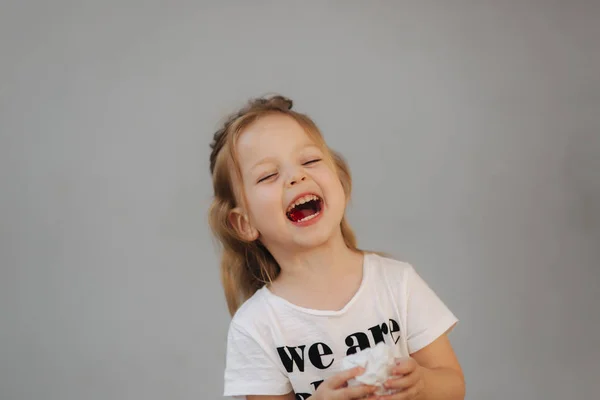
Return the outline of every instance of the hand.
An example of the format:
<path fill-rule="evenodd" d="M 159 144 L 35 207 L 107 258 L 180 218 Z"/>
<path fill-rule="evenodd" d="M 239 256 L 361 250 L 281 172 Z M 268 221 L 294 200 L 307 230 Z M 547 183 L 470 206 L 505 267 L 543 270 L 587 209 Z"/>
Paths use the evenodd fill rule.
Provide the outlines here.
<path fill-rule="evenodd" d="M 327 379 L 321 383 L 315 393 L 311 396 L 311 400 L 351 400 L 358 399 L 373 400 L 377 398 L 376 396 L 368 397 L 374 393 L 377 389 L 376 387 L 364 385 L 352 387 L 347 387 L 347 381 L 363 373 L 364 373 L 364 368 L 356 367 L 351 369 L 343 371 Z"/>
<path fill-rule="evenodd" d="M 414 358 L 407 358 L 399 361 L 396 364 L 391 370 L 391 375 L 393 375 L 384 385 L 387 389 L 391 389 L 397 391 L 396 393 L 380 397 L 381 400 L 401 400 L 418 399 L 424 387 L 423 374 L 423 367 L 420 366 Z"/>

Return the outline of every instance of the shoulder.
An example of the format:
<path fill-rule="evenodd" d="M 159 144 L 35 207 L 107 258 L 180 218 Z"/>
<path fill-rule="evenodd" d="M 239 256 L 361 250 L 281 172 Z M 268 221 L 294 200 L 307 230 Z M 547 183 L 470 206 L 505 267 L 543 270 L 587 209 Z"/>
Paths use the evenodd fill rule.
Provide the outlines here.
<path fill-rule="evenodd" d="M 376 253 L 369 252 L 364 254 L 366 258 L 365 262 L 367 266 L 373 274 L 383 279 L 398 282 L 406 281 L 410 279 L 411 275 L 416 273 L 413 265 L 408 262 L 395 259 L 389 256 Z"/>
<path fill-rule="evenodd" d="M 413 265 L 409 262 L 393 258 L 389 256 L 376 253 L 366 253 L 365 267 L 372 283 L 381 289 L 385 288 L 395 296 L 399 296 L 406 297 L 411 292 L 427 285 L 423 280 L 421 276 Z"/>
<path fill-rule="evenodd" d="M 224 397 L 240 397 L 270 393 L 274 395 L 289 393 L 292 389 L 283 365 L 279 361 L 275 346 L 273 346 L 273 337 L 268 330 L 269 326 L 273 324 L 273 313 L 268 311 L 268 305 L 264 298 L 264 292 L 259 290 L 238 309 L 231 320 L 228 332 L 226 350 L 226 360 L 224 376 Z"/>
<path fill-rule="evenodd" d="M 261 288 L 241 305 L 231 319 L 229 330 L 229 335 L 244 335 L 250 337 L 263 336 L 265 329 L 268 329 L 270 320 L 269 316 L 273 313 L 269 310 L 270 306 L 266 298 L 265 288 Z"/>

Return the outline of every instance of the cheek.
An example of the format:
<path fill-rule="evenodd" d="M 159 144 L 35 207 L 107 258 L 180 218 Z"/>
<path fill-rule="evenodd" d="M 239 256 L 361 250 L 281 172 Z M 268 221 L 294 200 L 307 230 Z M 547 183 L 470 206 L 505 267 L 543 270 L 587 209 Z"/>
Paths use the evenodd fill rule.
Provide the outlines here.
<path fill-rule="evenodd" d="M 320 172 L 318 178 L 321 183 L 324 187 L 324 190 L 328 191 L 330 196 L 333 195 L 337 198 L 339 197 L 338 201 L 345 201 L 345 195 L 342 183 L 341 182 L 336 173 L 328 169 Z"/>
<path fill-rule="evenodd" d="M 271 212 L 277 209 L 276 207 L 280 206 L 281 198 L 277 190 L 268 186 L 264 186 L 254 191 L 251 195 L 250 208 L 254 213 L 259 214 L 264 214 L 268 212 Z"/>

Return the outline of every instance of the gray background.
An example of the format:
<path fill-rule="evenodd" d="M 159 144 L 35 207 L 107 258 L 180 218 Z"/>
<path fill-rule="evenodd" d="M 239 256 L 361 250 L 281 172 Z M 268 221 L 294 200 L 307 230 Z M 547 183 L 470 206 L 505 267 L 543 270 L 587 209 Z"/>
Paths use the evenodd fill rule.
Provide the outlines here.
<path fill-rule="evenodd" d="M 227 314 L 219 280 L 216 250 L 207 226 L 206 213 L 211 195 L 208 167 L 209 141 L 221 118 L 251 96 L 277 91 L 293 98 L 298 108 L 314 117 L 331 145 L 346 155 L 354 173 L 355 192 L 349 215 L 363 248 L 386 251 L 413 264 L 462 321 L 451 337 L 468 380 L 468 399 L 588 399 L 597 398 L 600 361 L 600 3 L 589 1 L 311 1 L 307 2 L 89 1 L 11 1 L 0 5 L 0 268 L 0 396 L 1 400 L 221 399 Z"/>

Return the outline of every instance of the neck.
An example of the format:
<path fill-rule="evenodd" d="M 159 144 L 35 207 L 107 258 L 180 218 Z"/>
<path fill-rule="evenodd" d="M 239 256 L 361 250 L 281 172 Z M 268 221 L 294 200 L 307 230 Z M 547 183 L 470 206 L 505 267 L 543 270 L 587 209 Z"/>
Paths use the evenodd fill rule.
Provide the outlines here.
<path fill-rule="evenodd" d="M 340 275 L 348 270 L 348 264 L 357 264 L 362 257 L 361 252 L 347 248 L 340 229 L 332 238 L 322 245 L 318 247 L 296 251 L 283 251 L 273 255 L 281 268 L 281 272 L 277 280 L 281 283 L 288 281 L 294 281 L 295 284 L 320 285 L 327 285 L 333 281 L 335 282 Z"/>

